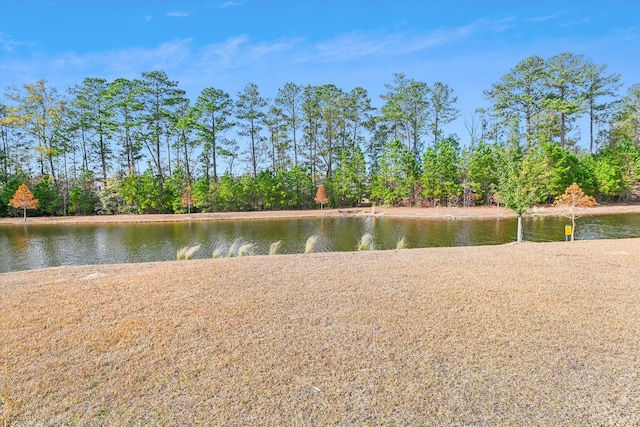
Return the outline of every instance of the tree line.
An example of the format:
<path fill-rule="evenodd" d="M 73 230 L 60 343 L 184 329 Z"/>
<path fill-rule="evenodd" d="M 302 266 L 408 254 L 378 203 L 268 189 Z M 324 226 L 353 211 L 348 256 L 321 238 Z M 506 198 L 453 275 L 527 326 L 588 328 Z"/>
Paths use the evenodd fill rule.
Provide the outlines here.
<path fill-rule="evenodd" d="M 19 214 L 7 206 L 20 184 L 27 184 L 40 202 L 37 215 L 141 213 L 176 213 L 194 210 L 211 211 L 313 208 L 317 186 L 325 185 L 331 207 L 357 206 L 367 201 L 376 204 L 414 206 L 467 206 L 500 202 L 514 204 L 513 192 L 526 191 L 533 203 L 551 202 L 574 182 L 600 201 L 629 199 L 637 190 L 640 170 L 640 84 L 633 84 L 625 95 L 620 95 L 620 76 L 578 54 L 564 53 L 545 59 L 533 55 L 524 59 L 483 93 L 491 107 L 478 110 L 464 122 L 467 132 L 464 143 L 458 135 L 445 133 L 446 125 L 461 118 L 453 88 L 442 82 L 426 83 L 397 72 L 381 97 L 382 108 L 374 108 L 366 89 L 359 87 L 346 91 L 331 84 L 316 86 L 286 83 L 271 100 L 262 96 L 256 83 L 249 83 L 233 97 L 220 88 L 206 87 L 195 100 L 189 100 L 183 90 L 162 71 L 143 72 L 138 80 L 89 78 L 61 93 L 43 81 L 7 89 L 0 106 L 0 216 Z M 581 148 L 577 120 L 586 118 L 589 124 L 588 144 Z"/>

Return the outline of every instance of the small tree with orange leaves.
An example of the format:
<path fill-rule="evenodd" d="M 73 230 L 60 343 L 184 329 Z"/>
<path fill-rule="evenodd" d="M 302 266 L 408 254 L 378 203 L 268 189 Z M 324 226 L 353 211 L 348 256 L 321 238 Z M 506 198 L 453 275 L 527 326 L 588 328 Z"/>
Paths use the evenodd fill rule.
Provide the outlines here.
<path fill-rule="evenodd" d="M 324 185 L 322 183 L 318 188 L 314 201 L 321 204 L 321 212 L 323 209 L 323 205 L 325 204 L 329 201 L 327 193 Z"/>
<path fill-rule="evenodd" d="M 39 200 L 35 199 L 29 188 L 23 183 L 14 194 L 12 198 L 9 202 L 9 205 L 17 209 L 22 208 L 24 213 L 23 221 L 26 222 L 26 209 L 34 209 L 38 207 Z"/>
<path fill-rule="evenodd" d="M 572 220 L 572 227 L 570 240 L 574 242 L 575 226 L 575 220 L 580 217 L 576 217 L 576 208 L 587 208 L 596 206 L 597 204 L 596 200 L 591 196 L 586 195 L 577 183 L 574 183 L 568 187 L 562 195 L 557 197 L 553 205 L 563 208 L 566 216 Z"/>
<path fill-rule="evenodd" d="M 190 215 L 191 211 L 191 207 L 194 203 L 194 199 L 192 194 L 192 190 L 191 186 L 188 185 L 182 195 L 181 201 L 183 206 L 187 206 L 188 208 L 188 215 Z"/>

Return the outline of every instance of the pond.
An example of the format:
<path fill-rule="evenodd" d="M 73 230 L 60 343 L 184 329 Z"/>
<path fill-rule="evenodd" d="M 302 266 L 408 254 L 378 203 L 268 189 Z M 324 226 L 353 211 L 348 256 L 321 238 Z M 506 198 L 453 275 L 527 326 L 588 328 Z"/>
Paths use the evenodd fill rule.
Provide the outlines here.
<path fill-rule="evenodd" d="M 279 253 L 303 253 L 308 236 L 319 236 L 314 252 L 356 250 L 360 237 L 367 232 L 373 235 L 376 249 L 394 249 L 399 239 L 404 236 L 408 248 L 502 244 L 514 241 L 516 232 L 515 218 L 430 220 L 417 218 L 355 217 L 328 217 L 309 219 L 283 219 L 165 223 L 87 224 L 42 225 L 38 224 L 0 225 L 0 273 L 65 265 L 102 264 L 175 260 L 178 249 L 184 246 L 201 245 L 200 249 L 192 258 L 210 258 L 217 247 L 222 247 L 222 256 L 227 256 L 228 249 L 236 239 L 255 244 L 253 254 L 268 254 L 271 242 L 282 241 Z M 576 230 L 576 240 L 640 237 L 640 214 L 617 214 L 580 217 Z M 525 217 L 524 222 L 524 240 L 539 242 L 564 240 L 564 227 L 569 221 L 563 217 Z"/>

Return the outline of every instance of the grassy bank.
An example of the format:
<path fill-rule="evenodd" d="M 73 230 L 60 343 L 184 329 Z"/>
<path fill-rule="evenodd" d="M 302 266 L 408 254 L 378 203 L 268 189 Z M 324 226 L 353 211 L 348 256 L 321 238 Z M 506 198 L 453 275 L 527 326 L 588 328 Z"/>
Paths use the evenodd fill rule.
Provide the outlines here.
<path fill-rule="evenodd" d="M 66 267 L 0 274 L 0 324 L 3 330 L 0 351 L 0 425 L 20 426 L 243 425 L 267 426 L 280 425 L 483 425 L 634 426 L 640 421 L 640 239 L 494 246 L 265 256 L 141 264 Z"/>

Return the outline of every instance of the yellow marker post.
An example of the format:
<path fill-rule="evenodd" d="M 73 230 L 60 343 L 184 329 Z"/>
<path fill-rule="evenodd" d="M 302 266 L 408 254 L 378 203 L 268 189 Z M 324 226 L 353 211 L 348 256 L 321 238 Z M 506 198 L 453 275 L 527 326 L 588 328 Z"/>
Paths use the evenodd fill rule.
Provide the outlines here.
<path fill-rule="evenodd" d="M 569 241 L 572 233 L 572 226 L 568 225 L 566 225 L 565 228 L 565 237 L 566 241 Z"/>

